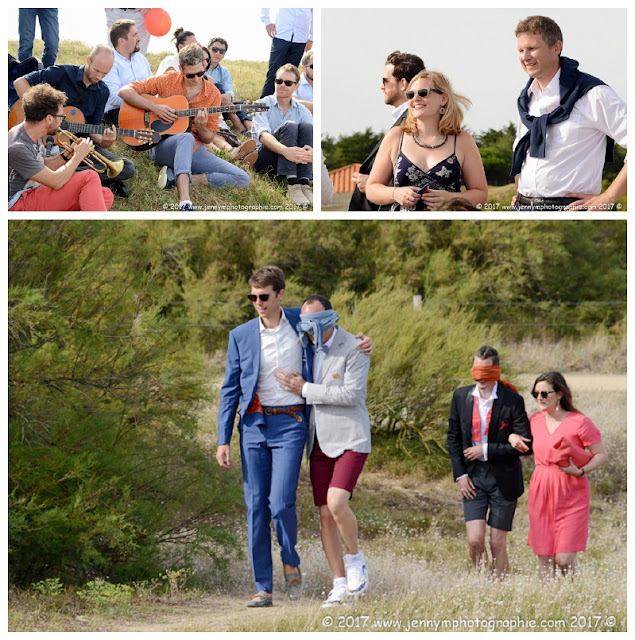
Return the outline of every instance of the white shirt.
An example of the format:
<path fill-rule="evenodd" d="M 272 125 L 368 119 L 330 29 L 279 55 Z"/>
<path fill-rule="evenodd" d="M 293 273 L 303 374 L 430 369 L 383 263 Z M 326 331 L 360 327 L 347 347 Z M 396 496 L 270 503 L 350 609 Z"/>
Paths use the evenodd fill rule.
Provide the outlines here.
<path fill-rule="evenodd" d="M 492 408 L 494 402 L 497 397 L 497 392 L 498 382 L 496 381 L 489 399 L 485 399 L 481 397 L 478 387 L 475 385 L 472 395 L 477 398 L 478 402 L 477 406 L 479 414 L 481 427 L 481 440 L 479 443 L 473 442 L 473 446 L 477 444 L 483 445 L 483 460 L 487 461 L 487 452 L 488 436 L 485 431 L 488 426 L 488 415 Z"/>
<path fill-rule="evenodd" d="M 109 90 L 110 95 L 104 111 L 107 111 L 120 108 L 124 100 L 117 95 L 120 89 L 130 83 L 137 80 L 144 80 L 152 76 L 151 68 L 149 63 L 145 56 L 139 52 L 131 54 L 130 61 L 115 50 L 114 53 L 114 63 L 112 69 L 103 79 Z"/>
<path fill-rule="evenodd" d="M 391 112 L 391 115 L 393 119 L 393 123 L 395 123 L 408 108 L 408 101 L 405 101 L 403 104 L 396 108 Z"/>
<path fill-rule="evenodd" d="M 545 158 L 532 158 L 528 152 L 519 174 L 518 193 L 528 197 L 564 197 L 566 193 L 600 194 L 602 190 L 602 173 L 606 151 L 606 135 L 626 149 L 627 119 L 627 108 L 625 103 L 609 86 L 601 85 L 593 88 L 576 102 L 567 121 L 547 126 Z M 529 115 L 538 117 L 551 112 L 560 104 L 560 69 L 545 89 L 541 90 L 536 80 L 528 88 L 529 101 Z M 518 118 L 515 147 L 528 130 Z"/>
<path fill-rule="evenodd" d="M 278 10 L 275 21 L 270 18 L 270 8 L 261 8 L 261 20 L 266 26 L 270 24 L 275 24 L 276 32 L 276 38 L 295 43 L 305 43 L 310 40 L 313 40 L 312 30 L 313 22 L 313 9 L 286 9 L 282 8 Z"/>
<path fill-rule="evenodd" d="M 180 70 L 179 59 L 179 55 L 180 54 L 177 53 L 167 56 L 161 61 L 156 73 L 155 76 L 159 76 L 164 74 L 169 68 L 171 68 L 178 72 Z"/>
<path fill-rule="evenodd" d="M 304 74 L 301 74 L 300 80 L 298 88 L 293 95 L 299 100 L 309 102 L 313 102 L 313 85 L 310 84 Z"/>
<path fill-rule="evenodd" d="M 266 406 L 284 406 L 304 404 L 304 400 L 302 396 L 283 390 L 274 376 L 275 370 L 280 369 L 285 371 L 302 373 L 302 347 L 299 337 L 284 314 L 276 328 L 272 329 L 265 328 L 261 318 L 259 322 L 260 334 L 260 363 L 257 392 L 261 405 Z"/>

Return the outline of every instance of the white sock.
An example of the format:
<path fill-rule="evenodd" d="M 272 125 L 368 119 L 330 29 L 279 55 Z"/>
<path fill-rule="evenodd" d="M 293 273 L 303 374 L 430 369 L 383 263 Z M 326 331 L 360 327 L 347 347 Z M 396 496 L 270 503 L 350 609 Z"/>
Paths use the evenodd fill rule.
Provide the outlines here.
<path fill-rule="evenodd" d="M 362 562 L 364 561 L 364 557 L 363 553 L 360 551 L 356 554 L 346 554 L 345 558 L 350 562 L 356 563 L 357 562 Z"/>
<path fill-rule="evenodd" d="M 187 204 L 191 206 L 192 206 L 192 202 L 189 200 L 184 200 L 179 202 L 179 208 L 181 208 L 185 205 Z"/>
<path fill-rule="evenodd" d="M 335 578 L 333 581 L 333 587 L 336 588 L 341 587 L 345 587 L 347 586 L 347 582 L 345 577 L 340 577 L 342 578 Z"/>

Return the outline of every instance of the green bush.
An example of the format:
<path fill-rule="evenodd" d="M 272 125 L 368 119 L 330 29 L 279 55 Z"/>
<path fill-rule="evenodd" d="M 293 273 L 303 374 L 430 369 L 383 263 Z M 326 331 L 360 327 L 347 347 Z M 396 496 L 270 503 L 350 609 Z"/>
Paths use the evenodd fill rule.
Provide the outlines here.
<path fill-rule="evenodd" d="M 15 221 L 9 224 L 9 567 L 11 579 L 18 584 L 53 576 L 75 581 L 106 575 L 118 580 L 134 580 L 157 574 L 171 562 L 185 564 L 190 556 L 202 549 L 221 561 L 235 543 L 226 527 L 212 522 L 212 515 L 233 510 L 240 499 L 237 485 L 220 473 L 213 457 L 200 443 L 197 409 L 204 397 L 204 368 L 199 346 L 190 336 L 183 313 L 169 304 L 179 296 L 185 261 L 185 240 L 176 227 L 148 223 Z"/>

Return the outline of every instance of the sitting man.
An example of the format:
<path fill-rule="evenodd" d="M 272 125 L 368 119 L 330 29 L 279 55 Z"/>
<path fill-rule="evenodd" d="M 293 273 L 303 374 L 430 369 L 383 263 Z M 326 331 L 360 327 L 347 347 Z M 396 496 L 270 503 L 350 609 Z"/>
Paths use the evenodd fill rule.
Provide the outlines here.
<path fill-rule="evenodd" d="M 110 26 L 109 37 L 114 49 L 114 63 L 113 67 L 103 80 L 110 92 L 103 120 L 109 124 L 118 125 L 119 110 L 123 101 L 118 95 L 119 90 L 124 86 L 136 80 L 144 80 L 152 75 L 150 64 L 145 57 L 139 50 L 141 39 L 134 20 L 117 20 Z"/>
<path fill-rule="evenodd" d="M 108 211 L 113 203 L 113 196 L 109 189 L 101 185 L 98 174 L 94 171 L 75 172 L 78 166 L 95 147 L 90 139 L 83 138 L 72 144 L 74 152 L 70 158 L 63 154 L 47 157 L 45 143 L 51 144 L 53 135 L 57 132 L 64 118 L 63 107 L 66 101 L 66 95 L 47 84 L 39 84 L 24 93 L 22 98 L 25 120 L 10 130 L 8 134 L 9 192 L 8 211 Z"/>
<path fill-rule="evenodd" d="M 211 66 L 206 75 L 211 78 L 221 94 L 221 105 L 228 105 L 232 104 L 235 96 L 233 89 L 233 82 L 231 72 L 225 67 L 221 63 L 228 49 L 228 45 L 227 41 L 219 37 L 214 37 L 209 42 L 208 47 L 210 51 Z M 245 135 L 249 135 L 252 127 L 252 119 L 250 115 L 240 110 L 239 112 L 226 114 L 225 118 L 229 120 L 237 132 Z"/>
<path fill-rule="evenodd" d="M 161 76 L 133 82 L 120 90 L 119 95 L 126 102 L 135 107 L 155 113 L 163 122 L 170 123 L 176 121 L 175 109 L 168 105 L 148 99 L 144 94 L 165 98 L 177 95 L 186 96 L 191 109 L 199 109 L 197 116 L 192 119 L 189 132 L 166 136 L 157 146 L 150 150 L 150 155 L 162 168 L 159 178 L 159 186 L 163 188 L 177 186 L 180 210 L 193 210 L 190 194 L 190 183 L 241 188 L 246 188 L 251 180 L 245 171 L 218 157 L 205 148 L 205 144 L 210 143 L 218 130 L 218 113 L 207 113 L 206 108 L 219 106 L 221 100 L 219 91 L 214 85 L 204 79 L 204 51 L 198 43 L 193 43 L 183 48 L 179 54 L 180 73 L 167 73 Z"/>
<path fill-rule="evenodd" d="M 302 72 L 298 89 L 294 92 L 293 97 L 313 113 L 313 51 L 309 50 L 304 54 L 301 62 Z"/>
<path fill-rule="evenodd" d="M 313 118 L 307 108 L 291 98 L 300 81 L 300 73 L 297 67 L 291 64 L 286 64 L 278 69 L 275 80 L 275 93 L 259 101 L 270 107 L 268 111 L 256 114 L 253 124 L 252 135 L 257 140 L 259 157 L 254 166 L 256 171 L 275 175 L 286 178 L 288 185 L 287 195 L 290 201 L 299 206 L 307 207 L 313 203 L 311 183 L 312 178 L 313 140 Z"/>
<path fill-rule="evenodd" d="M 82 112 L 86 124 L 100 126 L 109 95 L 109 91 L 103 79 L 110 71 L 114 63 L 114 51 L 105 45 L 96 45 L 87 58 L 85 65 L 79 66 L 67 64 L 55 65 L 43 70 L 35 71 L 15 80 L 14 85 L 17 94 L 21 99 L 29 88 L 38 84 L 46 83 L 67 94 L 67 105 L 75 107 Z M 124 182 L 134 175 L 135 169 L 133 162 L 123 157 L 123 170 L 116 176 L 108 179 L 106 172 L 100 174 L 102 184 L 109 187 L 117 196 L 128 197 L 128 190 Z M 107 150 L 115 141 L 117 137 L 115 127 L 106 129 L 103 133 L 89 134 L 97 152 L 112 162 L 122 159 Z"/>

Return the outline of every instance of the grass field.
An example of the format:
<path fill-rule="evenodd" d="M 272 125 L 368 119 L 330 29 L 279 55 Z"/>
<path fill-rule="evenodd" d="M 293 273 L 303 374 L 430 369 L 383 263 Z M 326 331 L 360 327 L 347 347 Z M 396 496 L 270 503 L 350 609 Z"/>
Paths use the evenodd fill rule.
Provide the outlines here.
<path fill-rule="evenodd" d="M 213 214 L 218 211 L 272 211 L 282 215 L 302 213 L 303 209 L 290 204 L 286 198 L 286 186 L 256 173 L 250 168 L 246 168 L 251 180 L 249 189 L 218 188 L 195 185 L 191 186 L 191 197 L 198 211 Z M 173 217 L 178 208 L 177 190 L 161 191 L 156 186 L 159 168 L 146 154 L 132 149 L 118 140 L 110 149 L 117 154 L 130 159 L 135 163 L 136 175 L 126 182 L 130 192 L 128 200 L 116 197 L 111 211 L 153 211 Z M 266 61 L 259 62 L 232 60 L 224 63 L 232 74 L 236 99 L 258 101 L 268 66 Z M 58 64 L 84 64 L 91 48 L 82 42 L 62 40 L 57 60 Z M 163 58 L 172 51 L 147 55 L 153 73 Z M 41 58 L 43 46 L 42 40 L 35 40 L 33 56 Z M 9 53 L 16 56 L 18 45 L 17 41 L 9 41 Z"/>
<path fill-rule="evenodd" d="M 40 585 L 28 590 L 9 589 L 9 630 L 14 631 L 232 631 L 255 632 L 288 631 L 409 631 L 416 630 L 463 631 L 513 630 L 524 631 L 627 631 L 626 560 L 627 531 L 626 522 L 626 385 L 624 344 L 611 345 L 598 338 L 575 344 L 533 343 L 522 352 L 520 345 L 508 344 L 504 350 L 510 357 L 518 349 L 514 376 L 531 414 L 536 406 L 528 391 L 535 376 L 535 352 L 554 350 L 572 366 L 567 370 L 576 403 L 600 428 L 610 461 L 591 475 L 591 516 L 587 552 L 579 554 L 579 568 L 576 575 L 545 582 L 538 578 L 536 557 L 526 544 L 528 525 L 526 493 L 520 498 L 509 543 L 511 574 L 503 581 L 493 580 L 487 572 L 476 573 L 469 562 L 460 500 L 450 474 L 438 479 L 422 477 L 416 457 L 386 471 L 387 465 L 367 465 L 351 503 L 359 522 L 361 545 L 370 567 L 369 593 L 353 605 L 325 611 L 320 605 L 330 587 L 331 579 L 320 543 L 317 511 L 313 505 L 306 462 L 302 468 L 298 492 L 299 550 L 306 587 L 302 600 L 290 603 L 284 596 L 281 569 L 274 563 L 274 608 L 254 611 L 243 607 L 253 588 L 248 559 L 243 554 L 231 559 L 227 572 L 221 572 L 208 560 L 200 557 L 187 589 L 184 574 L 166 573 L 165 579 L 134 586 L 126 593 L 121 585 L 104 585 L 98 590 Z M 225 519 L 223 524 L 233 532 L 241 550 L 246 550 L 246 527 L 243 514 Z M 215 422 L 215 406 L 209 406 L 200 421 L 206 426 Z M 202 433 L 212 456 L 216 435 L 207 428 Z M 530 458 L 522 463 L 527 484 L 534 464 Z M 389 447 L 377 447 L 372 455 L 391 455 Z M 217 397 L 218 380 L 212 384 L 212 396 Z M 239 466 L 232 473 L 240 484 Z"/>

